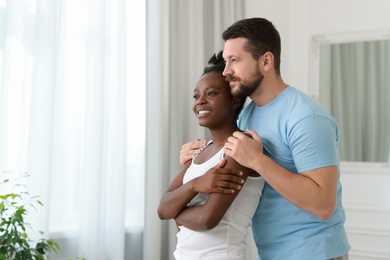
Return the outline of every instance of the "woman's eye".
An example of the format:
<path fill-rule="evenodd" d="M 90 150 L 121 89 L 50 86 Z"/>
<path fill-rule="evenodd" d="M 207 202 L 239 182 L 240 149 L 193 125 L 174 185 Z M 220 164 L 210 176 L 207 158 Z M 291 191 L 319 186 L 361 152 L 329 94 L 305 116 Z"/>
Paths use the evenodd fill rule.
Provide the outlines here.
<path fill-rule="evenodd" d="M 207 93 L 208 96 L 212 96 L 216 95 L 216 93 L 212 91 L 211 91 Z"/>
<path fill-rule="evenodd" d="M 193 95 L 193 99 L 196 100 L 200 99 L 199 98 L 199 96 L 197 95 Z"/>

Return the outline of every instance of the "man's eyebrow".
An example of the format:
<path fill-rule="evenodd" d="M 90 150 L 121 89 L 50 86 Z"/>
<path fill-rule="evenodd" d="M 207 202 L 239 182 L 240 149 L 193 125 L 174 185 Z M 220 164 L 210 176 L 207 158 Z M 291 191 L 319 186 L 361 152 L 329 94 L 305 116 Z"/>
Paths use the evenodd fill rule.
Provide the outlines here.
<path fill-rule="evenodd" d="M 227 57 L 223 57 L 224 60 L 230 59 L 235 57 L 237 56 L 232 54 L 230 55 L 225 56 Z"/>

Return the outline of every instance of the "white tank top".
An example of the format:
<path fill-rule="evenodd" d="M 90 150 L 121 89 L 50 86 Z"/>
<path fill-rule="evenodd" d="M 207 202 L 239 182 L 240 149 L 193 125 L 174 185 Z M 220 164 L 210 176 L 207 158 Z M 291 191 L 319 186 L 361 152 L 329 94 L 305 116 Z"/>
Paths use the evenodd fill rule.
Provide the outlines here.
<path fill-rule="evenodd" d="M 262 192 L 264 181 L 262 177 L 251 177 L 249 176 L 237 197 L 236 197 L 218 225 L 213 229 L 205 231 L 194 231 L 182 226 L 177 235 L 177 246 L 174 255 L 177 260 L 196 260 L 200 259 L 205 260 L 241 260 L 245 259 L 246 245 L 246 237 L 252 222 L 251 220 L 258 205 Z M 201 164 L 194 164 L 194 158 L 183 179 L 183 184 L 193 179 L 202 175 L 210 169 L 215 166 L 223 159 L 224 155 L 223 148 L 220 151 L 207 161 Z M 208 194 L 199 194 L 188 204 L 192 206 L 204 204 L 207 199 Z"/>

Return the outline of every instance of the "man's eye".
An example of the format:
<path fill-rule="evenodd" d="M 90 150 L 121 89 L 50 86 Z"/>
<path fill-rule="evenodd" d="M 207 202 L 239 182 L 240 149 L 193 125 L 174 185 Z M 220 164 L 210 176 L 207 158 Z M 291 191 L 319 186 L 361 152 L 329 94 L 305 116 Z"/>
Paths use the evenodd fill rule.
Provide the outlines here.
<path fill-rule="evenodd" d="M 216 93 L 212 91 L 211 91 L 207 93 L 208 96 L 212 96 L 216 95 Z"/>
<path fill-rule="evenodd" d="M 196 100 L 200 99 L 199 98 L 199 96 L 197 95 L 193 95 L 193 99 Z"/>

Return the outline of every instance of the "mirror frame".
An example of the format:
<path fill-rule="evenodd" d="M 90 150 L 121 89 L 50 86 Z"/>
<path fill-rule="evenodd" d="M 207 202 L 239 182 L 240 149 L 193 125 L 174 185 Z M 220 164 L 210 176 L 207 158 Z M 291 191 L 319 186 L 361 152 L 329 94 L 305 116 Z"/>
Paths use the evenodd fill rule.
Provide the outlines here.
<path fill-rule="evenodd" d="M 390 29 L 384 29 L 382 30 L 363 31 L 355 32 L 349 32 L 337 33 L 323 34 L 313 35 L 311 38 L 310 64 L 309 69 L 309 89 L 308 87 L 309 95 L 312 96 L 315 100 L 319 101 L 320 75 L 320 49 L 321 45 L 325 45 L 342 43 L 385 40 L 390 40 Z M 353 165 L 361 164 L 367 165 L 370 167 L 380 168 L 386 171 L 390 172 L 390 162 L 385 163 L 381 162 L 359 162 L 341 161 L 340 164 L 353 168 Z"/>

